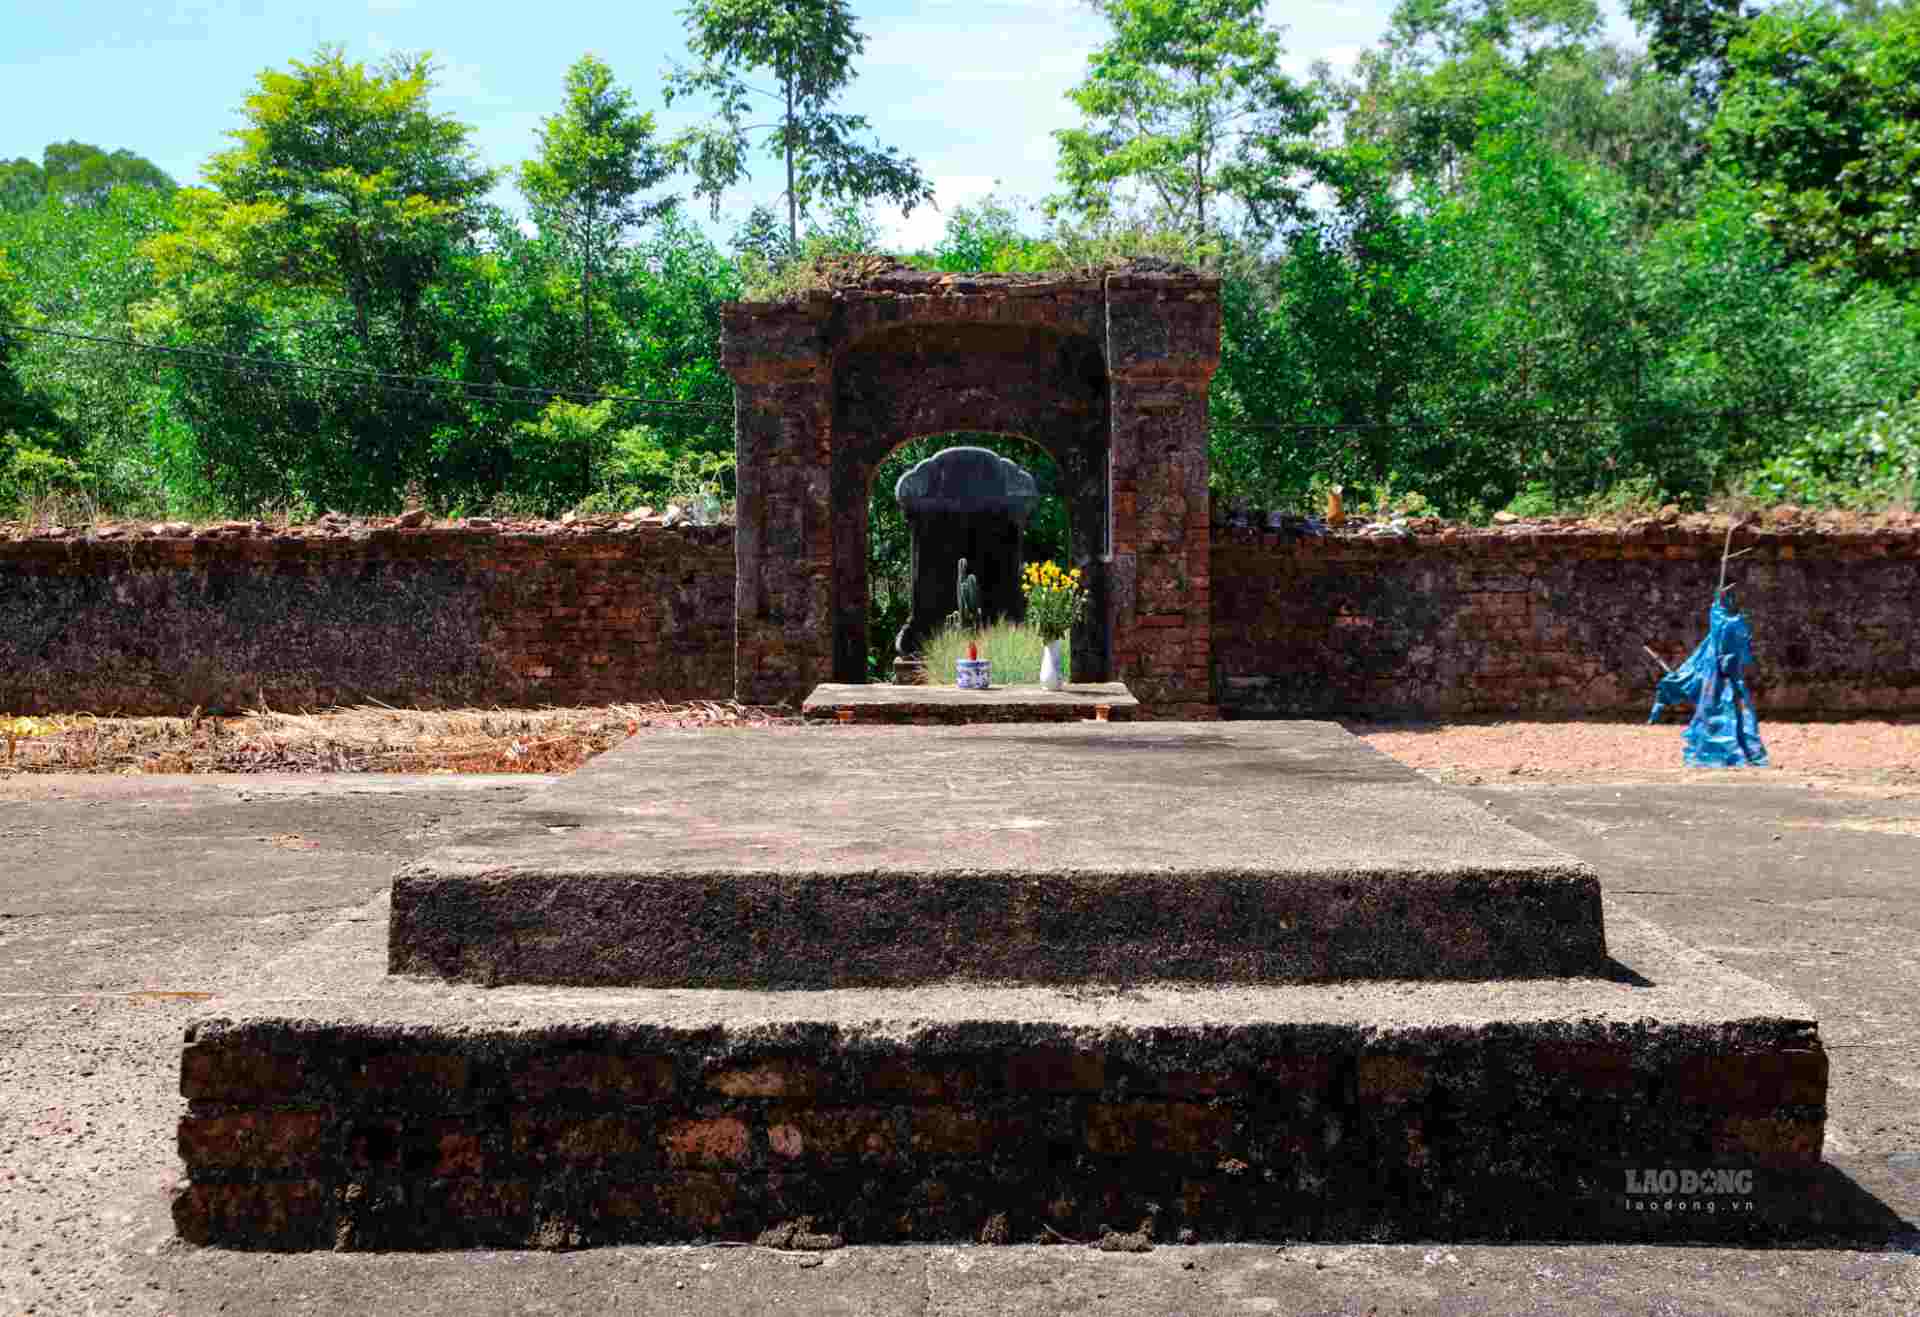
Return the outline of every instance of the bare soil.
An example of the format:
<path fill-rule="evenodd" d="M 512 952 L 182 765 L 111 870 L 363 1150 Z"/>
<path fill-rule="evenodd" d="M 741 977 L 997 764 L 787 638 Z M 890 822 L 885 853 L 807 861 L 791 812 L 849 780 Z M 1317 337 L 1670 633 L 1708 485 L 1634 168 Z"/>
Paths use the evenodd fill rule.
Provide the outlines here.
<path fill-rule="evenodd" d="M 792 712 L 714 702 L 671 705 L 658 703 L 579 708 L 419 711 L 370 706 L 305 714 L 254 711 L 236 718 L 129 718 L 74 715 L 0 722 L 0 775 L 40 772 L 137 773 L 357 772 L 388 773 L 566 773 L 630 736 L 654 728 L 728 727 L 761 730 L 799 725 Z M 1920 788 L 1920 721 L 1761 722 L 1773 766 L 1763 770 L 1694 770 L 1680 766 L 1682 721 L 1655 726 L 1624 722 L 1343 722 L 1346 729 L 1438 782 L 1452 784 L 1635 782 L 1803 783 L 1880 788 Z"/>
<path fill-rule="evenodd" d="M 1348 730 L 1439 783 L 1488 786 L 1512 778 L 1542 784 L 1608 782 L 1662 783 L 1681 782 L 1791 785 L 1804 783 L 1881 788 L 1920 787 L 1920 723 L 1909 721 L 1794 722 L 1763 719 L 1760 728 L 1772 766 L 1762 769 L 1689 769 L 1681 766 L 1683 721 L 1671 717 L 1665 724 L 1565 722 L 1344 723 Z"/>
<path fill-rule="evenodd" d="M 255 711 L 236 718 L 96 718 L 85 715 L 13 720 L 0 717 L 0 777 L 22 772 L 145 773 L 367 772 L 390 773 L 565 773 L 644 728 L 765 727 L 798 721 L 781 713 L 729 703 L 657 704 L 555 709 L 418 711 L 369 706 L 307 714 Z"/>

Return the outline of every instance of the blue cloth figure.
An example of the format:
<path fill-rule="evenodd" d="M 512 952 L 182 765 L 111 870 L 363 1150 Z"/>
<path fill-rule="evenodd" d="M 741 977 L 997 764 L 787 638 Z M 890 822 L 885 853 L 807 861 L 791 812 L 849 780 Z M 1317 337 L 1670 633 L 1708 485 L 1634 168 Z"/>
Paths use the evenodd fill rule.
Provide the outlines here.
<path fill-rule="evenodd" d="M 1668 704 L 1690 702 L 1695 709 L 1683 739 L 1683 762 L 1690 767 L 1767 766 L 1768 755 L 1759 733 L 1756 711 L 1743 672 L 1753 659 L 1751 629 L 1744 616 L 1731 610 L 1717 596 L 1711 608 L 1709 633 L 1687 660 L 1660 680 L 1649 722 L 1658 722 Z"/>

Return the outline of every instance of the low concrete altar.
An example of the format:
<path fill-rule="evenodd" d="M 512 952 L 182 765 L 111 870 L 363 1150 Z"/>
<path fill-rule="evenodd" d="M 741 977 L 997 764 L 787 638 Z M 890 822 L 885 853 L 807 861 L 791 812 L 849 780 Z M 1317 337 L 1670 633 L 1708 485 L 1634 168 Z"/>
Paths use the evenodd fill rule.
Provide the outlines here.
<path fill-rule="evenodd" d="M 826 684 L 816 687 L 801 706 L 807 719 L 864 724 L 956 724 L 1010 722 L 1125 721 L 1139 716 L 1139 702 L 1123 683 L 1070 683 L 1057 692 L 1034 685 L 997 686 L 981 692 L 946 686 L 883 684 Z"/>

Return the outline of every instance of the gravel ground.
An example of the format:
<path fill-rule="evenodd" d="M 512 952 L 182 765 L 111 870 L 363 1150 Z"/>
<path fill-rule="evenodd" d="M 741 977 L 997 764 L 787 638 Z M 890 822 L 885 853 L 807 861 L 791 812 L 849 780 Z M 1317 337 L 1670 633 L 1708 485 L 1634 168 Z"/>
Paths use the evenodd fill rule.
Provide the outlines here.
<path fill-rule="evenodd" d="M 1920 722 L 1859 721 L 1846 723 L 1762 721 L 1761 732 L 1773 766 L 1762 770 L 1685 769 L 1681 764 L 1683 723 L 1670 719 L 1665 725 L 1589 722 L 1394 723 L 1346 722 L 1346 729 L 1438 782 L 1475 786 L 1517 776 L 1536 783 L 1726 783 L 1792 785 L 1810 782 L 1833 786 L 1885 789 L 1920 788 Z"/>
<path fill-rule="evenodd" d="M 1688 774 L 1678 768 L 1678 726 L 1515 724 L 1354 726 L 1367 740 L 1436 777 L 1459 772 L 1462 795 L 1595 865 L 1622 908 L 1814 1007 L 1834 1063 L 1828 1159 L 1900 1222 L 1856 1247 L 1757 1250 L 1600 1244 L 1162 1248 L 1141 1257 L 1067 1248 L 857 1248 L 800 1257 L 756 1249 L 604 1249 L 572 1254 L 281 1255 L 193 1249 L 174 1240 L 166 1203 L 180 1165 L 173 1149 L 182 1026 L 225 998 L 269 992 L 287 958 L 344 922 L 371 919 L 396 866 L 489 819 L 550 779 L 530 776 L 20 774 L 0 780 L 0 1314 L 406 1313 L 416 1317 L 583 1312 L 1051 1314 L 1568 1313 L 1862 1314 L 1913 1317 L 1920 1298 L 1920 1022 L 1912 1008 L 1919 958 L 1920 726 L 1764 723 L 1780 770 Z"/>

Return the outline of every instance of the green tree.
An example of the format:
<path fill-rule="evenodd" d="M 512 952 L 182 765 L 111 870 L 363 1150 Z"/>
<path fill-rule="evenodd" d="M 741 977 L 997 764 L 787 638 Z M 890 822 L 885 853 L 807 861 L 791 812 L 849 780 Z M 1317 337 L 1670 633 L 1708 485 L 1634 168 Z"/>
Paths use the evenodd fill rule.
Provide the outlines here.
<path fill-rule="evenodd" d="M 785 263 L 793 253 L 788 234 L 773 211 L 765 205 L 757 204 L 750 209 L 747 219 L 739 225 L 729 243 L 729 248 L 739 256 L 769 269 Z"/>
<path fill-rule="evenodd" d="M 641 194 L 661 183 L 673 170 L 653 140 L 654 124 L 651 114 L 634 112 L 630 92 L 614 84 L 612 71 L 591 53 L 578 60 L 567 73 L 565 108 L 541 123 L 539 154 L 520 168 L 519 183 L 542 230 L 554 233 L 573 254 L 579 272 L 581 316 L 580 355 L 584 377 L 593 382 L 593 281 L 596 268 L 605 269 L 625 235 L 660 215 L 674 204 L 671 198 L 642 201 Z"/>
<path fill-rule="evenodd" d="M 955 272 L 1000 272 L 1028 268 L 1026 258 L 1033 244 L 1022 234 L 1015 210 L 995 196 L 989 195 L 974 206 L 958 206 L 946 216 L 943 235 L 933 248 L 932 257 L 940 269 Z"/>
<path fill-rule="evenodd" d="M 0 161 L 0 214 L 17 213 L 38 206 L 46 195 L 45 173 L 35 161 L 23 157 L 10 161 Z"/>
<path fill-rule="evenodd" d="M 396 56 L 372 70 L 333 47 L 322 47 L 309 62 L 291 61 L 289 71 L 264 70 L 244 104 L 246 126 L 233 134 L 238 145 L 213 156 L 203 172 L 213 187 L 183 193 L 184 224 L 180 232 L 155 244 L 154 253 L 163 273 L 176 276 L 196 266 L 217 270 L 248 286 L 314 290 L 342 296 L 351 308 L 353 334 L 370 356 L 379 318 L 391 318 L 404 346 L 418 350 L 416 317 L 427 290 L 448 266 L 452 247 L 480 225 L 480 203 L 494 179 L 472 153 L 469 127 L 429 108 L 433 69 L 428 56 Z"/>
<path fill-rule="evenodd" d="M 1705 155 L 1704 120 L 1683 83 L 1657 69 L 1648 53 L 1601 42 L 1574 52 L 1542 69 L 1533 81 L 1533 96 L 1543 141 L 1572 163 L 1603 168 L 1615 174 L 1626 187 L 1637 239 L 1685 211 Z"/>
<path fill-rule="evenodd" d="M 73 207 L 95 207 L 103 204 L 116 187 L 146 188 L 168 196 L 177 189 L 174 180 L 147 159 L 125 149 L 109 153 L 93 145 L 72 141 L 47 145 L 41 165 L 23 157 L 0 164 L 0 213 L 26 211 L 50 195 Z"/>
<path fill-rule="evenodd" d="M 173 224 L 173 202 L 163 191 L 121 186 L 98 205 L 78 206 L 49 197 L 28 211 L 0 215 L 0 320 L 61 333 L 0 332 L 0 431 L 12 430 L 69 465 L 74 481 L 104 503 L 119 504 L 156 492 L 163 480 L 152 424 L 155 400 L 150 362 L 116 348 L 63 337 L 62 333 L 124 339 L 131 333 L 137 307 L 155 291 L 153 269 L 141 252 L 144 243 Z"/>
<path fill-rule="evenodd" d="M 933 187 L 914 161 L 891 148 L 856 140 L 870 130 L 866 117 L 838 112 L 832 108 L 853 79 L 853 62 L 866 43 L 845 0 L 694 0 L 682 12 L 698 67 L 673 69 L 664 85 L 667 102 L 706 95 L 719 106 L 714 119 L 681 135 L 670 145 L 676 165 L 693 173 L 695 195 L 709 198 L 716 219 L 722 193 L 746 176 L 753 133 L 767 133 L 760 145 L 784 161 L 789 248 L 800 247 L 800 218 L 816 200 L 843 203 L 886 198 L 907 212 L 934 199 Z M 775 116 L 768 122 L 750 123 L 754 96 L 774 102 Z M 772 77 L 771 89 L 747 81 L 756 69 Z"/>
<path fill-rule="evenodd" d="M 1402 169 L 1417 178 L 1458 182 L 1460 165 L 1470 153 L 1486 116 L 1519 93 L 1531 93 L 1545 73 L 1583 54 L 1601 28 L 1596 0 L 1401 0 L 1380 47 L 1364 54 L 1357 65 L 1357 85 L 1349 91 L 1348 140 L 1372 142 L 1387 147 Z"/>
<path fill-rule="evenodd" d="M 1760 15 L 1730 44 L 1728 76 L 1708 139 L 1715 169 L 1751 188 L 1757 220 L 1792 257 L 1821 270 L 1907 287 L 1920 278 L 1920 10 L 1894 9 L 1874 24 L 1853 23 L 1825 6 L 1804 6 Z"/>
<path fill-rule="evenodd" d="M 1728 46 L 1757 10 L 1739 0 L 1628 0 L 1628 13 L 1646 36 L 1650 55 L 1659 69 L 1673 77 L 1684 78 L 1699 101 L 1709 106 L 1716 100 L 1727 71 Z"/>
<path fill-rule="evenodd" d="M 177 186 L 171 177 L 143 157 L 124 149 L 108 153 L 98 147 L 74 141 L 48 145 L 43 154 L 43 177 L 48 192 L 75 206 L 98 206 L 116 187 L 127 186 L 146 188 L 169 195 Z"/>
<path fill-rule="evenodd" d="M 1067 191 L 1049 204 L 1055 214 L 1068 208 L 1098 222 L 1113 214 L 1118 185 L 1133 183 L 1150 195 L 1165 224 L 1202 237 L 1224 228 L 1223 198 L 1238 204 L 1251 230 L 1266 235 L 1297 213 L 1301 199 L 1300 172 L 1317 158 L 1310 138 L 1325 116 L 1314 92 L 1283 72 L 1281 32 L 1264 21 L 1262 0 L 1090 0 L 1113 28 L 1113 36 L 1091 55 L 1087 77 L 1069 92 L 1086 126 L 1056 131 L 1059 177 Z"/>

